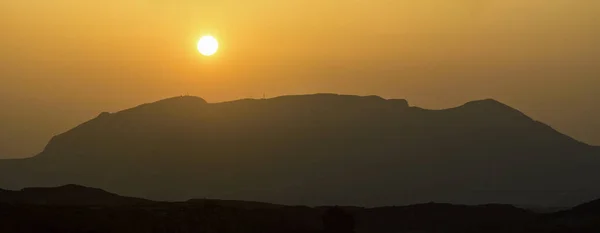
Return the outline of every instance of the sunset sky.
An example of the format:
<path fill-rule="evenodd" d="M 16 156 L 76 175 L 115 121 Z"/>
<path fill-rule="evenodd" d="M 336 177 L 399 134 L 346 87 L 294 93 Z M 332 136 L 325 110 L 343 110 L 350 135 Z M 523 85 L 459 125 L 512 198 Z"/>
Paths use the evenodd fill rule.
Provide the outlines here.
<path fill-rule="evenodd" d="M 216 1 L 194 0 L 32 0 L 4 1 L 0 3 L 0 158 L 29 157 L 40 151 L 51 137 L 94 117 L 104 111 L 112 112 L 169 97 L 188 94 L 202 97 L 211 103 L 238 99 L 324 92 L 363 95 L 377 95 L 387 98 L 406 98 L 411 105 L 437 109 L 457 106 L 473 99 L 495 98 L 579 140 L 600 146 L 600 5 L 600 1 L 584 0 L 253 0 L 224 0 Z M 208 33 L 219 39 L 220 49 L 213 57 L 203 57 L 196 49 L 197 40 Z"/>

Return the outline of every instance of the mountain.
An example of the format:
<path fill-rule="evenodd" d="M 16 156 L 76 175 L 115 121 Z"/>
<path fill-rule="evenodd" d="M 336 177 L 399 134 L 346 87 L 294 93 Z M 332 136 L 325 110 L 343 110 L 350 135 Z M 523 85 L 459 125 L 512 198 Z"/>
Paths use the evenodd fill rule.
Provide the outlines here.
<path fill-rule="evenodd" d="M 547 214 L 538 220 L 538 225 L 543 225 L 547 229 L 556 229 L 552 232 L 575 232 L 588 233 L 598 232 L 600 229 L 600 199 L 592 201 L 574 207 L 570 209 Z"/>
<path fill-rule="evenodd" d="M 599 199 L 579 205 L 573 208 L 570 212 L 574 214 L 591 214 L 595 215 L 600 216 L 600 199 Z"/>
<path fill-rule="evenodd" d="M 41 188 L 26 188 L 19 191 L 0 190 L 0 203 L 14 204 L 64 206 L 103 206 L 126 205 L 131 205 L 148 204 L 152 201 L 137 198 L 125 197 L 110 193 L 100 189 L 90 188 L 77 185 L 66 185 L 61 187 Z"/>
<path fill-rule="evenodd" d="M 96 189 L 72 185 L 53 188 L 27 188 L 22 191 L 13 192 L 13 198 L 26 201 L 20 202 L 5 202 L 5 198 L 0 195 L 0 232 L 19 232 L 23 233 L 52 232 L 72 232 L 76 233 L 101 232 L 272 232 L 294 232 L 301 233 L 316 232 L 342 224 L 352 233 L 352 227 L 358 232 L 479 232 L 521 232 L 538 219 L 539 215 L 508 205 L 492 205 L 472 206 L 430 203 L 407 206 L 372 208 L 350 207 L 322 207 L 288 206 L 254 202 L 201 199 L 184 202 L 155 202 L 145 200 L 141 202 Z M 56 195 L 65 196 L 58 202 L 49 203 L 41 200 L 55 199 Z M 341 223 L 338 216 L 345 216 Z M 100 201 L 110 199 L 107 203 Z M 89 202 L 83 203 L 83 198 Z"/>
<path fill-rule="evenodd" d="M 208 206 L 212 205 L 216 205 L 226 207 L 232 207 L 242 209 L 276 209 L 286 207 L 282 205 L 261 202 L 249 201 L 228 200 L 206 199 L 192 199 L 185 202 L 190 204 Z"/>
<path fill-rule="evenodd" d="M 244 200 L 286 204 L 325 205 L 329 204 L 371 206 L 397 205 L 432 201 L 468 204 L 501 203 L 548 206 L 571 206 L 600 196 L 600 150 L 570 138 L 506 105 L 491 99 L 470 102 L 455 108 L 440 110 L 429 110 L 410 106 L 406 100 L 386 99 L 375 96 L 350 96 L 329 94 L 286 96 L 269 99 L 249 99 L 220 103 L 209 103 L 198 97 L 184 96 L 167 99 L 114 113 L 102 113 L 97 117 L 51 139 L 43 152 L 33 158 L 0 161 L 0 187 L 14 189 L 32 186 L 56 186 L 73 183 L 102 188 L 125 195 L 158 200 L 185 200 L 193 198 Z"/>
<path fill-rule="evenodd" d="M 514 232 L 533 233 L 570 232 L 591 233 L 600 231 L 600 213 L 577 210 L 592 204 L 596 208 L 597 201 L 587 203 L 565 211 L 544 214 L 525 210 L 510 205 L 492 204 L 471 206 L 439 203 L 428 203 L 404 206 L 392 206 L 375 208 L 327 206 L 320 207 L 290 206 L 244 201 L 227 200 L 195 199 L 184 202 L 159 202 L 119 196 L 102 190 L 75 185 L 47 188 L 27 188 L 21 191 L 9 191 L 12 200 L 7 200 L 5 189 L 0 194 L 0 232 L 38 233 L 59 232 L 87 233 L 92 232 L 221 232 L 225 233 L 246 232 L 285 232 L 306 233 L 329 232 L 385 233 L 392 232 L 466 232 L 481 233 Z"/>

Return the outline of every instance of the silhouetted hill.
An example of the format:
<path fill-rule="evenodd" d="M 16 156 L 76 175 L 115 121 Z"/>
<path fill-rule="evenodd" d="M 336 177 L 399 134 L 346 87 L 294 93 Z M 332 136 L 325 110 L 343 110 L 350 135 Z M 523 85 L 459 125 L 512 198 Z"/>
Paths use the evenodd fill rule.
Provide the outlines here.
<path fill-rule="evenodd" d="M 458 107 L 444 110 L 429 110 L 410 106 L 406 100 L 388 100 L 375 96 L 349 96 L 329 94 L 301 95 L 257 100 L 249 99 L 220 103 L 209 103 L 198 97 L 176 97 L 114 113 L 103 113 L 95 118 L 53 138 L 42 153 L 30 159 L 0 161 L 0 187 L 14 189 L 30 186 L 53 186 L 74 183 L 106 189 L 125 195 L 160 200 L 184 200 L 199 197 L 292 204 L 324 205 L 328 204 L 374 206 L 419 203 L 432 201 L 469 204 L 500 203 L 551 206 L 571 206 L 600 196 L 600 150 L 572 139 L 508 106 L 494 100 L 473 101 Z"/>
<path fill-rule="evenodd" d="M 228 200 L 206 199 L 192 199 L 185 202 L 190 204 L 208 206 L 218 206 L 233 207 L 241 209 L 273 209 L 285 207 L 282 205 L 275 204 L 260 202 L 248 201 Z"/>
<path fill-rule="evenodd" d="M 538 221 L 537 225 L 542 225 L 546 229 L 555 229 L 547 232 L 567 232 L 590 233 L 600 232 L 600 200 L 596 200 L 579 205 L 571 209 L 545 215 Z"/>
<path fill-rule="evenodd" d="M 15 198 L 23 200 L 35 199 L 60 194 L 66 196 L 58 204 L 36 203 L 6 203 L 0 202 L 0 232 L 25 233 L 70 232 L 74 233 L 133 232 L 139 233 L 174 232 L 219 232 L 223 233 L 246 232 L 281 232 L 304 233 L 331 232 L 381 233 L 396 232 L 420 232 L 427 233 L 442 232 L 471 233 L 514 232 L 532 233 L 539 232 L 597 232 L 600 226 L 592 220 L 599 215 L 574 216 L 567 214 L 538 214 L 509 205 L 491 204 L 474 206 L 431 203 L 403 206 L 371 208 L 353 207 L 320 207 L 288 206 L 265 203 L 203 199 L 197 199 L 184 202 L 158 202 L 148 201 L 138 202 L 134 205 L 120 203 L 131 203 L 132 198 L 122 197 L 96 189 L 70 185 L 56 188 L 29 188 L 13 193 Z M 110 196 L 111 201 L 104 205 L 92 200 L 96 198 L 105 199 Z M 79 200 L 83 197 L 89 198 L 88 202 L 83 203 Z"/>
<path fill-rule="evenodd" d="M 407 206 L 374 208 L 356 212 L 356 216 L 362 223 L 367 222 L 370 224 L 359 225 L 358 229 L 364 232 L 485 232 L 489 231 L 496 232 L 521 232 L 520 230 L 526 229 L 531 223 L 536 221 L 539 216 L 531 212 L 508 205 L 483 205 L 475 206 L 457 205 L 438 203 L 427 203 Z"/>
<path fill-rule="evenodd" d="M 579 205 L 570 210 L 571 213 L 586 214 L 592 214 L 600 216 L 600 199 Z"/>
<path fill-rule="evenodd" d="M 66 186 L 47 188 L 27 188 L 17 191 L 0 190 L 0 203 L 38 205 L 56 205 L 67 206 L 71 205 L 78 206 L 89 206 L 96 205 L 103 206 L 126 205 L 148 204 L 152 201 L 137 198 L 125 197 L 110 193 L 100 189 L 90 188 L 77 185 L 64 185 Z"/>

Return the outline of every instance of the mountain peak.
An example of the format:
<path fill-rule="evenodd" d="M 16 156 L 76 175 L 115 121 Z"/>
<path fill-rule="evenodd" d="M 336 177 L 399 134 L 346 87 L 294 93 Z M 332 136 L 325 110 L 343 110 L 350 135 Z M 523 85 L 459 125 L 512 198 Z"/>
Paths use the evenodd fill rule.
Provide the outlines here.
<path fill-rule="evenodd" d="M 48 205 L 90 206 L 91 205 L 131 205 L 149 203 L 150 201 L 144 199 L 120 196 L 97 188 L 91 188 L 79 185 L 71 184 L 57 187 L 44 187 L 24 188 L 19 191 L 8 191 L 0 192 L 5 194 L 0 195 L 0 203 L 18 203 L 25 204 Z"/>
<path fill-rule="evenodd" d="M 206 101 L 202 98 L 195 96 L 189 96 L 185 95 L 187 96 L 178 96 L 165 99 L 150 103 L 143 104 L 135 108 L 130 109 L 130 110 L 139 108 L 150 107 L 166 107 L 173 106 L 190 107 L 207 104 L 207 101 Z"/>
<path fill-rule="evenodd" d="M 461 106 L 462 107 L 477 107 L 496 108 L 506 108 L 510 109 L 515 110 L 515 109 L 497 100 L 490 98 L 486 99 L 478 100 L 468 102 Z"/>
<path fill-rule="evenodd" d="M 348 95 L 337 94 L 329 93 L 315 93 L 317 94 L 297 95 L 290 95 L 275 97 L 267 100 L 282 100 L 280 101 L 288 100 L 286 101 L 293 100 L 306 100 L 311 101 L 309 100 L 320 101 L 329 101 L 334 100 L 338 101 L 361 100 L 363 100 L 386 101 L 383 98 L 375 95 L 364 96 Z"/>
<path fill-rule="evenodd" d="M 284 103 L 287 105 L 309 105 L 313 106 L 320 105 L 333 106 L 333 108 L 344 106 L 349 106 L 363 108 L 368 106 L 378 108 L 376 107 L 408 108 L 408 101 L 403 99 L 385 99 L 379 96 L 373 95 L 364 96 L 348 95 L 325 93 L 316 93 L 318 94 L 300 95 L 293 95 L 283 96 L 267 99 L 267 101 L 273 102 Z"/>
<path fill-rule="evenodd" d="M 165 99 L 154 102 L 155 103 L 166 103 L 183 102 L 202 103 L 207 103 L 203 98 L 195 96 L 183 95 L 185 96 L 178 96 Z"/>
<path fill-rule="evenodd" d="M 161 112 L 170 112 L 176 114 L 179 112 L 185 112 L 186 110 L 195 109 L 201 108 L 208 104 L 204 99 L 196 96 L 178 96 L 161 100 L 154 102 L 143 104 L 133 108 L 128 109 L 118 112 L 112 115 L 118 115 L 134 113 L 139 113 L 144 114 L 149 113 L 151 114 Z"/>
<path fill-rule="evenodd" d="M 460 110 L 470 114 L 476 113 L 485 115 L 487 117 L 508 117 L 512 119 L 519 119 L 517 118 L 525 119 L 528 121 L 534 121 L 532 119 L 522 112 L 501 102 L 494 99 L 488 98 L 490 99 L 485 99 L 473 101 L 468 102 L 461 106 L 454 109 L 456 110 Z"/>

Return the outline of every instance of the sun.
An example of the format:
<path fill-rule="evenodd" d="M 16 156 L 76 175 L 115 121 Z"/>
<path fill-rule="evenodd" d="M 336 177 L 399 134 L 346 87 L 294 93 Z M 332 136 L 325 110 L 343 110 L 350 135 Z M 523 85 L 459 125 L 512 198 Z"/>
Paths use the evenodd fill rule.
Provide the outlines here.
<path fill-rule="evenodd" d="M 198 41 L 197 48 L 200 53 L 205 56 L 210 56 L 216 53 L 219 47 L 219 44 L 215 37 L 209 35 L 205 36 L 204 36 Z"/>

